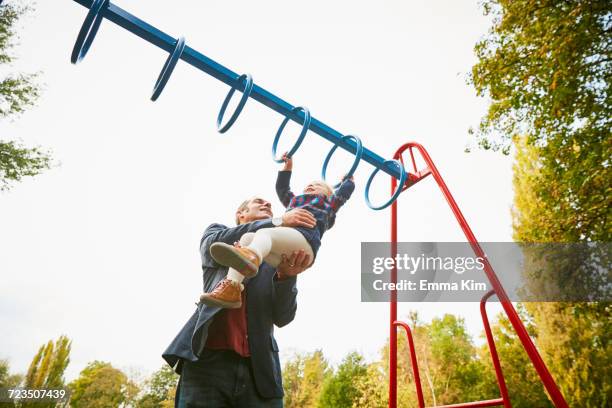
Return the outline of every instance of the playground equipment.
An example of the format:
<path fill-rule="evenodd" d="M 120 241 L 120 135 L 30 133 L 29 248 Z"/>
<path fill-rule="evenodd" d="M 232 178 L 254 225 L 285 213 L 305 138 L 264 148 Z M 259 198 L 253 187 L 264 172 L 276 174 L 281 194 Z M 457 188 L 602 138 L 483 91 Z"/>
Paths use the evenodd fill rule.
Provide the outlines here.
<path fill-rule="evenodd" d="M 442 192 L 473 250 L 476 255 L 484 260 L 485 271 L 493 289 L 482 298 L 480 308 L 501 397 L 489 400 L 454 404 L 445 407 L 477 407 L 502 406 L 510 408 L 511 404 L 486 313 L 486 301 L 495 293 L 556 407 L 563 408 L 568 406 L 525 328 L 483 251 L 428 153 L 419 143 L 408 143 L 398 148 L 392 160 L 386 160 L 364 147 L 358 137 L 351 135 L 345 136 L 311 116 L 310 111 L 304 107 L 295 107 L 253 83 L 253 78 L 249 74 L 238 75 L 185 44 L 185 38 L 175 39 L 106 0 L 73 0 L 89 10 L 77 38 L 71 57 L 73 64 L 81 61 L 87 54 L 102 22 L 105 18 L 170 53 L 157 80 L 151 99 L 155 101 L 161 94 L 179 60 L 184 61 L 230 86 L 230 90 L 223 103 L 217 118 L 218 131 L 222 133 L 228 130 L 237 119 L 249 97 L 254 99 L 284 116 L 273 143 L 272 152 L 274 160 L 279 161 L 277 154 L 278 141 L 286 124 L 290 119 L 303 126 L 297 141 L 289 151 L 289 157 L 298 150 L 308 131 L 315 132 L 334 144 L 323 164 L 322 175 L 325 179 L 327 166 L 335 150 L 339 147 L 356 156 L 349 174 L 354 172 L 362 159 L 375 167 L 366 185 L 365 194 L 367 203 L 372 209 L 381 210 L 391 205 L 391 227 L 392 257 L 397 253 L 397 199 L 402 192 L 431 174 Z M 390 366 L 389 407 L 395 408 L 397 403 L 397 327 L 404 328 L 408 337 L 419 408 L 425 407 L 416 356 L 410 328 L 406 323 L 397 320 L 397 293 L 392 291 L 390 301 Z M 370 186 L 376 174 L 381 170 L 391 176 L 391 198 L 383 204 L 373 205 L 370 200 L 369 193 Z M 230 100 L 237 88 L 242 88 L 242 97 L 227 123 L 222 126 L 222 120 Z M 406 172 L 402 154 L 409 150 L 413 172 Z M 413 149 L 418 151 L 426 165 L 422 170 L 417 169 Z M 391 277 L 393 282 L 397 282 L 397 270 L 393 269 Z"/>

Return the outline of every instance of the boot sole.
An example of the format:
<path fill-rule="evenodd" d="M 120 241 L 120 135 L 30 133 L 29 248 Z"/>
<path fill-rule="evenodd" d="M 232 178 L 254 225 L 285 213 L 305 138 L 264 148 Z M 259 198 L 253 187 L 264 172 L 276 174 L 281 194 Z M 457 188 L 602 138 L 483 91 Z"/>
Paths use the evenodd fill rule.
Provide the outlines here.
<path fill-rule="evenodd" d="M 212 297 L 207 294 L 200 295 L 200 301 L 204 304 L 210 306 L 214 306 L 229 309 L 237 309 L 241 307 L 241 301 L 237 302 L 226 301 Z"/>
<path fill-rule="evenodd" d="M 236 252 L 233 246 L 223 243 L 218 242 L 211 245 L 210 249 L 210 253 L 213 259 L 218 263 L 225 266 L 230 267 L 236 270 L 246 277 L 252 277 L 256 275 L 258 269 L 255 264 L 241 256 L 240 254 Z"/>

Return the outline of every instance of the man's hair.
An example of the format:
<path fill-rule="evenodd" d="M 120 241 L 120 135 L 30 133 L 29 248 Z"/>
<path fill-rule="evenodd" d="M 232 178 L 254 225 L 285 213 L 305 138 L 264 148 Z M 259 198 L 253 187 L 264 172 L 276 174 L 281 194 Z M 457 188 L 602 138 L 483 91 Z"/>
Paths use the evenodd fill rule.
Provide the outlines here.
<path fill-rule="evenodd" d="M 248 200 L 243 201 L 240 205 L 236 211 L 235 219 L 237 225 L 240 225 L 241 223 L 239 216 L 239 213 L 247 209 L 248 207 L 249 202 L 250 204 L 251 199 L 246 199 Z"/>

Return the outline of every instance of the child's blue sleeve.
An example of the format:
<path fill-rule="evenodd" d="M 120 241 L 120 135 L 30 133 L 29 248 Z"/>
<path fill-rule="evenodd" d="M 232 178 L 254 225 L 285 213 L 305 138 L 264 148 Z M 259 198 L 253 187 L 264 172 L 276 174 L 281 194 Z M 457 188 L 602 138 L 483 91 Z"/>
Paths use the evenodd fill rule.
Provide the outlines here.
<path fill-rule="evenodd" d="M 279 199 L 285 208 L 287 208 L 294 196 L 290 189 L 290 180 L 292 172 L 290 171 L 279 171 L 278 174 L 276 184 L 276 191 Z"/>
<path fill-rule="evenodd" d="M 355 185 L 353 181 L 349 179 L 345 179 L 337 189 L 331 198 L 331 205 L 335 212 L 350 198 L 355 188 Z"/>

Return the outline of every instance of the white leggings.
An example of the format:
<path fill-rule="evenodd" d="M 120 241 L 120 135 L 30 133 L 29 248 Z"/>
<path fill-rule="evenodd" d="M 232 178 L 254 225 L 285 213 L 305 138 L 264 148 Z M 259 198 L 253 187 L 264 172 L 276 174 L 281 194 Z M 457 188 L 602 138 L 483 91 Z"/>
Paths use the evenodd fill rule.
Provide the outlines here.
<path fill-rule="evenodd" d="M 294 228 L 287 227 L 262 228 L 254 233 L 246 233 L 241 237 L 240 242 L 241 246 L 251 249 L 267 263 L 274 267 L 278 266 L 282 259 L 282 255 L 291 256 L 294 251 L 304 250 L 305 255 L 309 256 L 311 264 L 313 261 L 314 255 L 311 246 L 302 234 Z M 242 274 L 230 267 L 228 274 L 228 278 L 235 281 L 241 282 L 244 278 Z"/>

